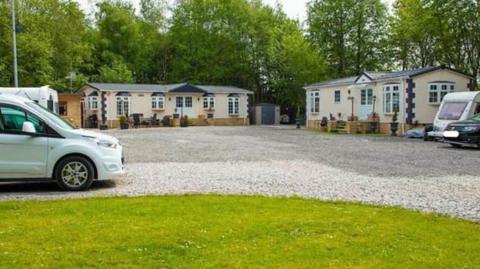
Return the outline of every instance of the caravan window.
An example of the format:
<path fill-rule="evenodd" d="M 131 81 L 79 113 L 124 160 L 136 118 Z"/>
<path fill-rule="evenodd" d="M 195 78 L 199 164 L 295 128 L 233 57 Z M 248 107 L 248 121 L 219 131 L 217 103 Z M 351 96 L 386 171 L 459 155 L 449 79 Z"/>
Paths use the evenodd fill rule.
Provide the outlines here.
<path fill-rule="evenodd" d="M 441 111 L 439 115 L 439 119 L 442 120 L 459 120 L 464 112 L 466 108 L 468 103 L 464 102 L 447 102 L 449 103 L 444 103 L 444 104 Z"/>

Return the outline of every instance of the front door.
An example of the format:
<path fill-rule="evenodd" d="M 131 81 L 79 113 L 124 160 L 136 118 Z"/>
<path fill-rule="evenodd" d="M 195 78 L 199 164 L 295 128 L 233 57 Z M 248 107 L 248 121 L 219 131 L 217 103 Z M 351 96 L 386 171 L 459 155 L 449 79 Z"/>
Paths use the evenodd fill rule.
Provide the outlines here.
<path fill-rule="evenodd" d="M 181 116 L 187 116 L 190 118 L 194 118 L 196 117 L 194 112 L 193 105 L 193 97 L 191 96 L 177 96 L 176 99 L 176 113 L 180 115 Z"/>
<path fill-rule="evenodd" d="M 361 92 L 360 104 L 359 115 L 359 120 L 368 120 L 369 115 L 373 113 L 373 89 L 362 89 Z"/>
<path fill-rule="evenodd" d="M 6 179 L 21 178 L 46 178 L 46 173 L 48 146 L 48 137 L 39 135 L 45 132 L 45 125 L 40 119 L 18 107 L 9 105 L 4 105 L 0 104 L 0 178 Z M 22 128 L 25 121 L 33 123 L 39 136 L 35 136 L 27 135 L 22 132 Z"/>

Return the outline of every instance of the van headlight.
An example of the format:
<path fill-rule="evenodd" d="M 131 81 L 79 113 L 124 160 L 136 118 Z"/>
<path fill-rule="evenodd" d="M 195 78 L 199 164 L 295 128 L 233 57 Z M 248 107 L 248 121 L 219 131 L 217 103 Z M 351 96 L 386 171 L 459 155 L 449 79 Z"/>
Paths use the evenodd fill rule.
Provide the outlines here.
<path fill-rule="evenodd" d="M 118 144 L 115 142 L 113 142 L 105 140 L 96 140 L 97 145 L 101 147 L 104 147 L 113 149 L 117 148 Z"/>

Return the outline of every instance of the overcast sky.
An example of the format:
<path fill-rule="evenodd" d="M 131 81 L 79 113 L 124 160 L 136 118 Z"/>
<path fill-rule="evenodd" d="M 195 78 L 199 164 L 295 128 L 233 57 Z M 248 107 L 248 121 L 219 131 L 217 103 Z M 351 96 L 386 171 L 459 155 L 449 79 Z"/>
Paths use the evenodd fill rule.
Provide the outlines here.
<path fill-rule="evenodd" d="M 266 3 L 273 6 L 278 2 L 282 5 L 286 13 L 292 18 L 299 19 L 302 21 L 306 18 L 306 5 L 309 0 L 262 0 Z M 75 0 L 80 3 L 81 7 L 88 13 L 92 10 L 90 9 L 97 0 Z M 129 0 L 137 6 L 139 1 L 140 0 Z M 394 0 L 384 0 L 387 4 L 391 5 Z M 173 2 L 173 0 L 168 1 Z"/>

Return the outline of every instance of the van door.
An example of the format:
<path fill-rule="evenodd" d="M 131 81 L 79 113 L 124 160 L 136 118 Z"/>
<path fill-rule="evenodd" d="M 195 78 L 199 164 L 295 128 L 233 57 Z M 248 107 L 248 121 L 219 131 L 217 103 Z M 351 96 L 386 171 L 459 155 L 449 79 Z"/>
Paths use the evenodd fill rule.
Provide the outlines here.
<path fill-rule="evenodd" d="M 45 178 L 46 174 L 48 151 L 48 137 L 41 135 L 46 133 L 46 125 L 37 117 L 19 107 L 6 104 L 0 104 L 0 178 L 4 179 L 25 178 Z M 22 132 L 22 128 L 25 121 L 33 123 L 37 132 L 38 136 L 29 135 Z"/>

